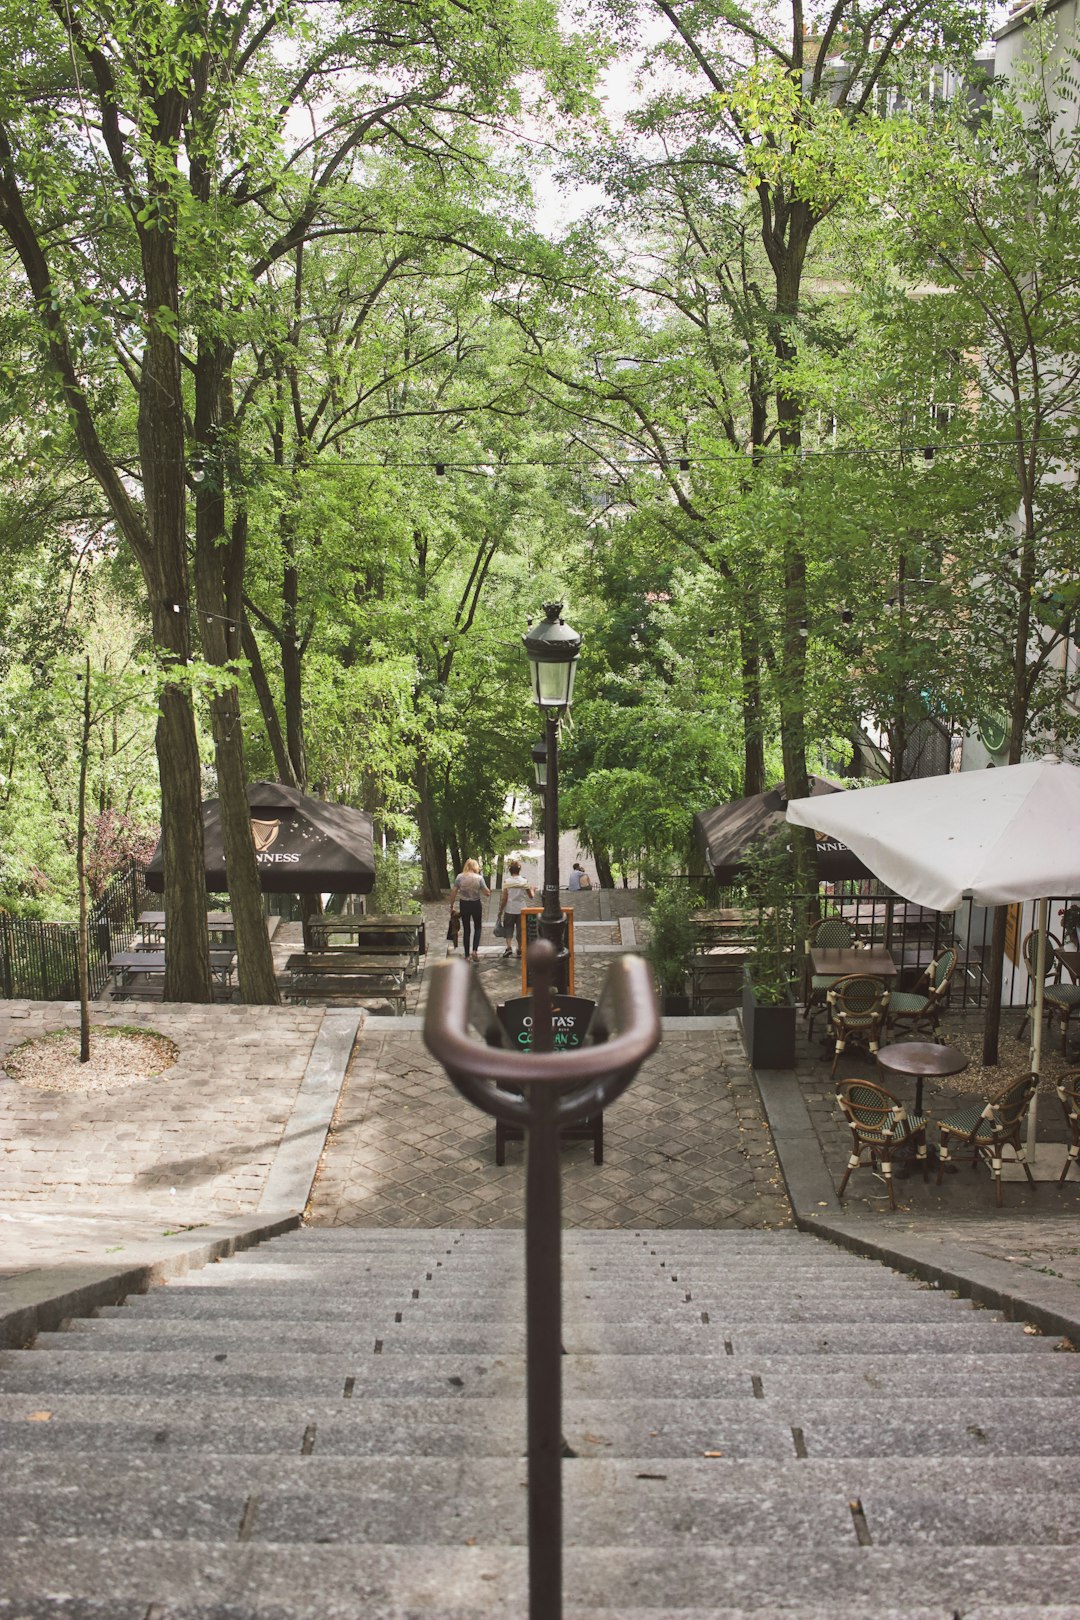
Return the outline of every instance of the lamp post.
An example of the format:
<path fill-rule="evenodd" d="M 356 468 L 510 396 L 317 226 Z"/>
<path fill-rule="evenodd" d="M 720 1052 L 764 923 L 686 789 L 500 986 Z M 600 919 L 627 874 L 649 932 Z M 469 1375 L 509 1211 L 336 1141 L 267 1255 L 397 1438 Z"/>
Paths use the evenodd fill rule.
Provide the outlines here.
<path fill-rule="evenodd" d="M 561 619 L 562 603 L 549 603 L 544 606 L 545 619 L 521 638 L 530 662 L 534 699 L 545 718 L 544 815 L 544 907 L 538 926 L 539 937 L 548 941 L 557 952 L 556 987 L 565 993 L 568 988 L 569 958 L 566 941 L 566 922 L 560 903 L 558 793 L 558 723 L 572 702 L 576 669 L 582 637 Z M 539 784 L 541 767 L 537 755 L 538 745 L 532 750 Z"/>
<path fill-rule="evenodd" d="M 547 784 L 547 748 L 546 741 L 542 740 L 532 745 L 531 751 L 536 786 L 542 797 L 545 793 Z"/>

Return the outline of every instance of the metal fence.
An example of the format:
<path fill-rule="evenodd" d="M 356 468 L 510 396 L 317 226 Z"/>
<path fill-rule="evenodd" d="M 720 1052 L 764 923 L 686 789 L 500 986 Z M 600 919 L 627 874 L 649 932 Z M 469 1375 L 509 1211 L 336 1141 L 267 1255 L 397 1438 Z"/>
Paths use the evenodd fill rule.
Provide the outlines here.
<path fill-rule="evenodd" d="M 904 900 L 875 879 L 823 885 L 818 894 L 802 897 L 801 913 L 808 916 L 815 905 L 820 916 L 839 914 L 847 918 L 860 942 L 886 945 L 898 965 L 897 988 L 911 989 L 927 967 L 946 945 L 958 948 L 958 962 L 950 990 L 949 1007 L 955 1011 L 982 1009 L 988 996 L 993 911 L 968 901 L 956 912 L 940 913 Z M 725 993 L 733 1006 L 738 996 L 739 964 L 734 960 L 739 942 L 749 948 L 756 934 L 759 913 L 740 887 L 720 888 L 712 880 L 688 877 L 687 884 L 702 897 L 709 911 L 729 911 L 733 921 L 741 917 L 742 927 L 731 927 L 732 981 L 721 989 L 709 1010 L 718 1010 Z M 1001 1001 L 1005 1007 L 1024 1007 L 1029 999 L 1029 982 L 1021 951 L 1023 938 L 1037 923 L 1037 902 L 1009 907 Z M 1060 942 L 1063 932 L 1060 912 L 1076 901 L 1069 897 L 1050 897 L 1050 934 Z M 793 957 L 803 952 L 803 939 L 792 939 Z M 1078 943 L 1071 937 L 1063 942 L 1069 946 Z"/>
<path fill-rule="evenodd" d="M 74 1000 L 78 998 L 78 925 L 70 922 L 50 922 L 0 915 L 0 996 L 33 1000 Z M 115 876 L 90 911 L 88 919 L 88 968 L 91 997 L 101 994 L 109 978 L 108 962 L 115 952 L 129 947 L 135 937 L 137 917 L 150 900 L 141 869 L 133 864 L 128 870 Z"/>

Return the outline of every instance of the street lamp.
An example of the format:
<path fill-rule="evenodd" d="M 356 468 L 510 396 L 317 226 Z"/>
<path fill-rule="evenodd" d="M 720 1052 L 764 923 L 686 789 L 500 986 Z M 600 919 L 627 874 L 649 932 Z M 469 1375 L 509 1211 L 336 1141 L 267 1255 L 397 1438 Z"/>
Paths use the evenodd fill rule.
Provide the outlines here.
<path fill-rule="evenodd" d="M 546 789 L 547 781 L 547 744 L 542 740 L 532 745 L 531 752 L 534 770 L 536 787 L 542 795 Z"/>
<path fill-rule="evenodd" d="M 545 604 L 545 619 L 522 638 L 530 665 L 534 699 L 545 718 L 544 764 L 539 763 L 537 744 L 532 750 L 538 784 L 544 786 L 544 906 L 538 925 L 539 936 L 551 943 L 557 954 L 556 984 L 563 993 L 568 989 L 569 956 L 566 943 L 566 921 L 560 903 L 558 793 L 558 723 L 572 701 L 577 662 L 582 637 L 561 619 L 562 603 Z"/>

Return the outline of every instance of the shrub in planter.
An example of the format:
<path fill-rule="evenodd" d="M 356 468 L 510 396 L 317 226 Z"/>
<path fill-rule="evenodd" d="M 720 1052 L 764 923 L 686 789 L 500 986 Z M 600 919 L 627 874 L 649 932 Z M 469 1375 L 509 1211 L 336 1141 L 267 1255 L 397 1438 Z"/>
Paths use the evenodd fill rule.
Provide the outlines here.
<path fill-rule="evenodd" d="M 762 1068 L 792 1068 L 795 1060 L 796 1010 L 793 987 L 797 979 L 799 924 L 793 868 L 785 830 L 781 829 L 772 839 L 755 841 L 744 858 L 744 878 L 749 898 L 758 910 L 755 943 L 748 953 L 744 969 L 743 1028 L 751 1065 Z"/>
<path fill-rule="evenodd" d="M 687 975 L 695 945 L 695 934 L 690 918 L 700 902 L 697 894 L 684 883 L 665 881 L 652 888 L 647 908 L 649 935 L 646 956 L 652 967 L 661 996 L 663 1011 L 669 1015 L 690 1013 L 690 1006 L 686 985 Z"/>

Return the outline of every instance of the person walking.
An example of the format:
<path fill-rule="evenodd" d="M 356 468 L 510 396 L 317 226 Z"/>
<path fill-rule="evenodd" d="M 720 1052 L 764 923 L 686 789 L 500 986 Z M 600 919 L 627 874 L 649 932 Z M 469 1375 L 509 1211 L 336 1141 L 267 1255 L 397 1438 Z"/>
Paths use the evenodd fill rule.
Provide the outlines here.
<path fill-rule="evenodd" d="M 463 870 L 456 878 L 450 898 L 451 909 L 456 901 L 459 905 L 463 934 L 464 955 L 475 963 L 479 961 L 478 950 L 481 934 L 483 910 L 483 900 L 490 895 L 490 891 L 482 875 L 479 862 L 470 858 L 464 864 Z M 470 954 L 470 932 L 472 936 L 472 945 Z"/>
<path fill-rule="evenodd" d="M 508 873 L 501 892 L 499 908 L 499 922 L 511 921 L 516 929 L 517 957 L 521 957 L 523 945 L 521 915 L 526 899 L 534 898 L 535 890 L 521 875 L 521 862 L 512 858 L 508 863 Z M 509 937 L 503 955 L 508 959 L 513 954 Z"/>

